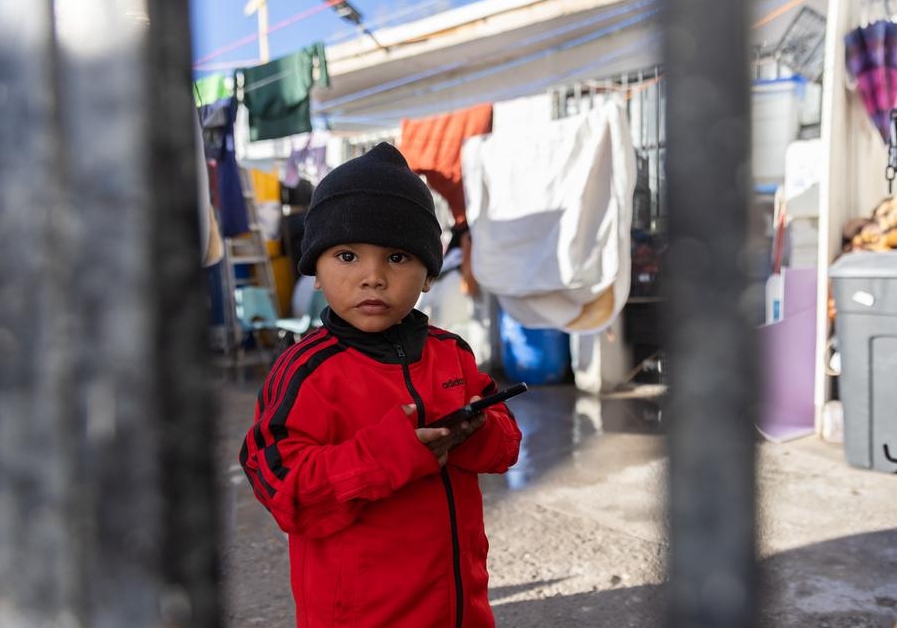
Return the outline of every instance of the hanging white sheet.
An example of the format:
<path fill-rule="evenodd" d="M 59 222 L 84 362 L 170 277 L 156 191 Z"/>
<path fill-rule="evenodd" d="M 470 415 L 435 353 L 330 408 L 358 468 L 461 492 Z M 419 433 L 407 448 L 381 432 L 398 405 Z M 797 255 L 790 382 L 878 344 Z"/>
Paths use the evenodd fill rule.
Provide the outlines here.
<path fill-rule="evenodd" d="M 635 155 L 625 111 L 618 99 L 612 99 L 583 114 L 519 129 L 517 133 L 503 133 L 469 138 L 462 149 L 462 169 L 472 241 L 472 269 L 480 285 L 498 296 L 503 309 L 525 327 L 597 332 L 611 324 L 622 309 L 630 289 L 630 234 L 633 193 L 636 179 Z"/>
<path fill-rule="evenodd" d="M 532 96 L 527 96 L 493 103 L 492 134 L 515 133 L 522 128 L 532 128 L 534 124 L 545 124 L 551 120 L 551 113 L 552 101 L 549 93 L 545 92 Z"/>

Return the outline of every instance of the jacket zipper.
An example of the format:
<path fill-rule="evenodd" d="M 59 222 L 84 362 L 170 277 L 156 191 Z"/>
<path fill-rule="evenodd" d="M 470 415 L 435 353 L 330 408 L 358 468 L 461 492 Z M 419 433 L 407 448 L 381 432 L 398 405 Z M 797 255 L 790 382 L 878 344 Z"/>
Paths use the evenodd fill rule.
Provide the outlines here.
<path fill-rule="evenodd" d="M 461 573 L 459 536 L 453 491 L 447 468 L 442 467 L 440 474 L 447 498 L 450 520 L 453 557 L 453 565 L 456 590 L 456 628 L 461 628 L 463 621 L 463 593 Z M 418 427 L 425 427 L 425 415 L 422 398 L 413 386 L 404 350 L 401 344 L 395 343 L 395 350 L 401 362 L 405 384 L 417 408 L 418 416 Z"/>
<path fill-rule="evenodd" d="M 418 427 L 424 427 L 425 423 L 425 414 L 423 405 L 423 401 L 413 386 L 411 379 L 410 372 L 407 362 L 405 353 L 402 345 L 397 343 L 395 347 L 396 352 L 401 362 L 405 384 L 412 397 L 417 409 L 418 421 Z"/>
<path fill-rule="evenodd" d="M 456 628 L 461 628 L 463 620 L 463 593 L 461 573 L 459 537 L 457 526 L 457 519 L 452 487 L 448 472 L 444 466 L 440 472 L 447 498 L 450 516 L 450 520 L 452 535 L 453 561 L 453 565 L 455 577 L 456 593 Z"/>

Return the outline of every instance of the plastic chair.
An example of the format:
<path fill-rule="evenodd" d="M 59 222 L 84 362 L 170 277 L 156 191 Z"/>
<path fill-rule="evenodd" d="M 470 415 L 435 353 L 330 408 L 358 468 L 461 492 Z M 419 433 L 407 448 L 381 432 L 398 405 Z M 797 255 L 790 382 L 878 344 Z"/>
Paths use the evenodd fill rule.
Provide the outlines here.
<path fill-rule="evenodd" d="M 321 314 L 327 303 L 324 294 L 321 290 L 314 290 L 306 313 L 299 317 L 278 319 L 277 326 L 280 331 L 280 335 L 281 339 L 285 339 L 287 345 L 291 344 L 305 335 L 309 332 L 322 326 Z"/>
<path fill-rule="evenodd" d="M 251 337 L 260 353 L 262 353 L 261 332 L 268 331 L 276 333 L 279 340 L 278 344 L 287 346 L 316 326 L 320 326 L 320 318 L 307 315 L 294 318 L 280 318 L 277 314 L 271 294 L 266 288 L 255 286 L 243 286 L 235 288 L 235 315 L 244 333 Z M 285 346 L 277 346 L 273 357 L 277 356 Z"/>
<path fill-rule="evenodd" d="M 321 317 L 322 312 L 328 305 L 325 297 L 323 291 L 319 290 L 315 290 L 311 300 L 308 314 L 311 316 L 311 327 L 316 328 L 322 326 Z"/>
<path fill-rule="evenodd" d="M 250 338 L 258 351 L 259 356 L 263 358 L 263 350 L 262 333 L 266 331 L 276 332 L 276 321 L 278 317 L 274 305 L 270 292 L 266 288 L 254 286 L 241 286 L 234 289 L 235 316 L 244 340 Z M 238 342 L 238 352 L 235 357 L 239 356 L 245 346 L 243 342 Z"/>
<path fill-rule="evenodd" d="M 278 317 L 269 291 L 265 288 L 252 286 L 244 286 L 235 288 L 235 314 L 244 331 L 250 332 L 261 329 L 272 328 Z"/>

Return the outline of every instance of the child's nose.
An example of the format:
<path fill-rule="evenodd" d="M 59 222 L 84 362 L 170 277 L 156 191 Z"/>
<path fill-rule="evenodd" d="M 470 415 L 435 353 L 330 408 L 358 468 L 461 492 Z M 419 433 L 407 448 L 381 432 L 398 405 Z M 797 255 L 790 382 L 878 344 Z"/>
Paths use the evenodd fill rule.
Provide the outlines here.
<path fill-rule="evenodd" d="M 364 265 L 364 269 L 362 277 L 362 287 L 368 287 L 381 288 L 386 286 L 386 278 L 384 265 L 377 262 L 371 262 Z"/>

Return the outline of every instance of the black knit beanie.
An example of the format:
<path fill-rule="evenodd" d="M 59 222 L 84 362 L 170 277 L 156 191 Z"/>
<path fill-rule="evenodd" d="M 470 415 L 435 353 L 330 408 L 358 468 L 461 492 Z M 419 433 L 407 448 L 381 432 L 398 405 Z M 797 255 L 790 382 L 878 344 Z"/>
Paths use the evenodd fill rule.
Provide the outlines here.
<path fill-rule="evenodd" d="M 389 143 L 381 143 L 365 154 L 343 163 L 325 176 L 315 189 L 306 215 L 299 270 L 303 275 L 315 275 L 317 259 L 323 251 L 338 244 L 365 243 L 402 249 L 414 255 L 426 266 L 429 276 L 437 276 L 442 266 L 441 228 L 436 218 L 433 197 L 425 183 L 411 170 L 402 154 Z"/>

